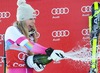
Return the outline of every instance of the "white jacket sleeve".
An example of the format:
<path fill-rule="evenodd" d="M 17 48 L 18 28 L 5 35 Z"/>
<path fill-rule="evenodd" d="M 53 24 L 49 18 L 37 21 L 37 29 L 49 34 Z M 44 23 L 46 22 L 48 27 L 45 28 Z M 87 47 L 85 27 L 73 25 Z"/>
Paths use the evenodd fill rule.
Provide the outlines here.
<path fill-rule="evenodd" d="M 16 27 L 12 26 L 11 26 L 7 28 L 5 35 L 5 40 L 12 39 L 10 40 L 16 41 L 19 37 L 23 37 L 25 35 L 21 34 L 21 33 Z"/>
<path fill-rule="evenodd" d="M 25 46 L 25 44 L 28 49 L 32 49 L 32 46 L 33 46 L 30 42 L 19 30 L 17 30 L 19 29 L 14 26 L 11 26 L 7 28 L 5 35 L 5 42 L 9 40 L 9 39 L 22 46 Z M 29 44 L 30 46 L 27 45 Z M 31 45 L 30 45 L 30 44 L 31 44 Z"/>

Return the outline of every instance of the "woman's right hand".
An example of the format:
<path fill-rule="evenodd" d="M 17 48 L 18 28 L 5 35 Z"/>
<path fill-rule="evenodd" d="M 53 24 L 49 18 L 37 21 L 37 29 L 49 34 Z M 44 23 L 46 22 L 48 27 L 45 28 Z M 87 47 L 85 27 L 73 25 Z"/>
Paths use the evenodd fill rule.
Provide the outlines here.
<path fill-rule="evenodd" d="M 47 65 L 43 65 L 39 63 L 35 63 L 34 60 L 34 55 L 29 56 L 27 57 L 25 63 L 26 61 L 26 64 L 29 68 L 33 68 L 36 72 L 40 72 L 43 71 L 46 66 Z"/>

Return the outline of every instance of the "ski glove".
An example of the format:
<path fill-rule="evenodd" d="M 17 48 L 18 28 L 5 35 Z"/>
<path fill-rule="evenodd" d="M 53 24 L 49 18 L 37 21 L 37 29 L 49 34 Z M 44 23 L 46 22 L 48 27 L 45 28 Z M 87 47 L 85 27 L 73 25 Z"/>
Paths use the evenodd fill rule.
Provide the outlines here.
<path fill-rule="evenodd" d="M 26 61 L 26 65 L 30 68 L 33 68 L 36 72 L 40 72 L 43 71 L 46 65 L 44 65 L 34 62 L 34 58 L 35 56 L 33 54 L 32 56 L 28 56 L 25 61 Z"/>
<path fill-rule="evenodd" d="M 51 48 L 48 48 L 46 51 L 47 55 L 49 56 L 48 59 L 50 60 L 51 59 L 55 61 L 57 61 L 61 60 L 65 57 L 65 53 L 61 50 L 55 50 Z"/>

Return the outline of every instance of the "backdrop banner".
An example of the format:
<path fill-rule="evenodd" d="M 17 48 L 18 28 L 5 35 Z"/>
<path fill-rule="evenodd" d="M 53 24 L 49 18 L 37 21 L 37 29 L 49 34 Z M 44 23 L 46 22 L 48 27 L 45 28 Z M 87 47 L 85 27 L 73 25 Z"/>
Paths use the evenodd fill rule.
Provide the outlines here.
<path fill-rule="evenodd" d="M 30 4 L 36 11 L 37 16 L 36 21 L 36 25 L 38 32 L 39 36 L 37 37 L 39 38 L 38 43 L 46 47 L 51 47 L 55 49 L 60 49 L 66 52 L 66 53 L 70 51 L 74 48 L 78 49 L 80 47 L 87 47 L 89 48 L 90 44 L 89 46 L 90 37 L 88 29 L 88 16 L 91 15 L 91 6 L 92 4 L 95 0 L 26 0 L 28 4 Z M 8 26 L 12 25 L 16 20 L 16 16 L 17 4 L 16 5 L 17 0 L 0 0 L 0 71 L 1 71 L 0 73 L 3 73 L 4 71 L 4 62 L 3 58 L 4 54 L 4 39 L 3 39 L 5 31 L 6 30 Z M 88 73 L 89 69 L 90 68 L 88 64 L 83 63 L 79 61 L 75 61 L 70 59 L 66 59 L 59 62 L 53 62 L 47 65 L 47 66 L 44 71 L 40 72 L 41 73 Z M 99 2 L 100 0 L 97 0 Z M 100 68 L 99 66 L 98 68 Z M 34 73 L 36 73 L 35 71 Z"/>

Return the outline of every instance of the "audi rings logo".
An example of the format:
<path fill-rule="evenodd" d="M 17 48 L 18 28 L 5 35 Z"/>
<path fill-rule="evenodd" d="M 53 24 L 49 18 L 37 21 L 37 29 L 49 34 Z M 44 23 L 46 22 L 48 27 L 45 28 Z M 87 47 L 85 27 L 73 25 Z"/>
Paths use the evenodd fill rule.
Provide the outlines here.
<path fill-rule="evenodd" d="M 0 56 L 0 64 L 4 62 L 4 57 L 2 56 Z"/>
<path fill-rule="evenodd" d="M 0 34 L 0 41 L 3 41 L 4 37 L 4 34 Z"/>
<path fill-rule="evenodd" d="M 81 31 L 82 35 L 87 36 L 85 35 L 90 35 L 89 30 L 90 29 L 84 29 Z"/>
<path fill-rule="evenodd" d="M 91 6 L 83 6 L 82 5 L 81 10 L 83 13 L 90 12 L 91 12 Z"/>
<path fill-rule="evenodd" d="M 51 11 L 52 14 L 54 15 L 67 14 L 69 13 L 69 8 L 65 7 L 66 8 L 53 8 Z"/>
<path fill-rule="evenodd" d="M 40 11 L 36 9 L 35 8 L 36 15 L 37 17 L 40 13 Z"/>
<path fill-rule="evenodd" d="M 5 12 L 0 12 L 0 18 L 9 18 L 11 15 L 11 13 L 7 11 Z"/>
<path fill-rule="evenodd" d="M 52 36 L 55 37 L 65 37 L 69 36 L 70 32 L 67 30 L 56 30 L 52 32 Z"/>

